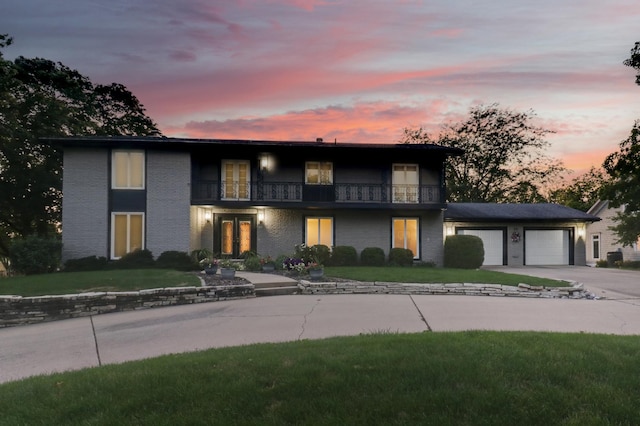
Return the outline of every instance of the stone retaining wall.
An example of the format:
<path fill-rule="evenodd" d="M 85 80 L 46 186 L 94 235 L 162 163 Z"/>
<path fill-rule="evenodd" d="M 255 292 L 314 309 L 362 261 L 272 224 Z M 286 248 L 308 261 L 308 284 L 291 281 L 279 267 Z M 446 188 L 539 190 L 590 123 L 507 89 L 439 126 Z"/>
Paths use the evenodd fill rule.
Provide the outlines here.
<path fill-rule="evenodd" d="M 592 294 L 585 291 L 581 283 L 574 283 L 567 287 L 551 287 L 533 286 L 526 284 L 515 286 L 492 284 L 460 283 L 434 284 L 420 283 L 372 282 L 353 282 L 349 281 L 327 282 L 318 282 L 301 280 L 298 285 L 301 294 L 401 294 L 406 295 L 410 294 L 423 295 L 458 295 L 523 297 L 538 298 L 570 298 L 574 299 L 593 298 Z"/>
<path fill-rule="evenodd" d="M 254 284 L 243 284 L 239 285 L 177 287 L 153 289 L 125 292 L 97 292 L 66 295 L 32 297 L 12 296 L 0 296 L 0 328 L 38 323 L 116 312 L 151 308 L 156 307 L 209 302 L 255 297 Z"/>

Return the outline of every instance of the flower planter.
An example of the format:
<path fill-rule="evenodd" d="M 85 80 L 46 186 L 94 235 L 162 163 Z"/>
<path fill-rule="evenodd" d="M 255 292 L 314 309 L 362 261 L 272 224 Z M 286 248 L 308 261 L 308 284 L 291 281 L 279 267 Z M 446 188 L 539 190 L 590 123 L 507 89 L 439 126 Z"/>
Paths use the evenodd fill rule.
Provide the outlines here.
<path fill-rule="evenodd" d="M 273 272 L 275 269 L 275 265 L 273 264 L 266 264 L 262 265 L 262 271 L 268 273 Z"/>
<path fill-rule="evenodd" d="M 233 268 L 221 268 L 220 270 L 220 274 L 223 279 L 230 279 L 235 277 L 236 270 Z"/>
<path fill-rule="evenodd" d="M 204 268 L 205 274 L 210 275 L 215 275 L 217 272 L 217 267 L 213 267 L 209 268 Z"/>
<path fill-rule="evenodd" d="M 309 273 L 311 280 L 317 280 L 323 277 L 324 271 L 323 269 L 313 269 L 309 270 Z"/>

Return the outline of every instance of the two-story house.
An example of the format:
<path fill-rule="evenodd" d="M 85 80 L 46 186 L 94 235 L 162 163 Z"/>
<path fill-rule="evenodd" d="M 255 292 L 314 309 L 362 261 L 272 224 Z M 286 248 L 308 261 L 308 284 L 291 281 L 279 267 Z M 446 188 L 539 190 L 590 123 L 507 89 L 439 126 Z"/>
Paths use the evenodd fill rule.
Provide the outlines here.
<path fill-rule="evenodd" d="M 352 245 L 358 252 L 367 247 L 381 247 L 387 254 L 392 247 L 409 248 L 417 259 L 443 264 L 443 211 L 446 207 L 444 165 L 447 156 L 463 154 L 461 150 L 428 144 L 363 144 L 323 142 L 287 142 L 236 140 L 206 140 L 148 137 L 73 137 L 48 139 L 64 152 L 62 217 L 63 260 L 94 255 L 115 259 L 138 248 L 148 249 L 156 256 L 167 250 L 189 251 L 207 247 L 222 256 L 237 257 L 246 250 L 273 256 L 292 253 L 296 244 Z"/>

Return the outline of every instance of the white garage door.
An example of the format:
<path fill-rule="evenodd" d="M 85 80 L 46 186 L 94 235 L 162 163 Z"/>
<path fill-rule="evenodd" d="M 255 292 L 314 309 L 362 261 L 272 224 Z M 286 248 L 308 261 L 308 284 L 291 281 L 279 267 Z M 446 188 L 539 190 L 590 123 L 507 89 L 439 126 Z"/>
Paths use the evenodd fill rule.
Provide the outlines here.
<path fill-rule="evenodd" d="M 457 231 L 459 234 L 470 235 L 474 235 L 480 237 L 483 243 L 484 249 L 484 260 L 483 265 L 503 265 L 504 253 L 504 237 L 503 230 L 475 230 L 466 229 Z"/>
<path fill-rule="evenodd" d="M 569 265 L 569 246 L 570 242 L 568 230 L 526 230 L 524 235 L 525 251 L 525 265 Z"/>

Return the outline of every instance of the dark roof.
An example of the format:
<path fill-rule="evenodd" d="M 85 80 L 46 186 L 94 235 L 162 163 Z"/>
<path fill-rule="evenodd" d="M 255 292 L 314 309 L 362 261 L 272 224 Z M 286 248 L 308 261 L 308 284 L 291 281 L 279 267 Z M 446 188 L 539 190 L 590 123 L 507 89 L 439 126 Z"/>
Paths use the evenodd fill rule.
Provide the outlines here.
<path fill-rule="evenodd" d="M 599 221 L 600 217 L 585 213 L 579 210 L 553 203 L 522 204 L 516 203 L 449 203 L 444 214 L 445 220 L 475 221 L 587 221 Z"/>
<path fill-rule="evenodd" d="M 334 142 L 318 140 L 314 141 L 285 141 L 226 139 L 198 139 L 140 136 L 88 136 L 86 137 L 58 137 L 40 138 L 43 142 L 64 147 L 93 146 L 106 146 L 113 147 L 124 146 L 131 147 L 135 146 L 144 147 L 155 146 L 159 148 L 166 148 L 171 149 L 210 145 L 227 146 L 250 146 L 266 148 L 286 148 L 305 147 L 319 150 L 328 149 L 334 149 L 341 150 L 346 149 L 373 150 L 377 151 L 390 149 L 399 150 L 426 151 L 436 152 L 446 155 L 462 155 L 464 151 L 462 149 L 430 144 L 379 143 L 362 143 Z"/>

